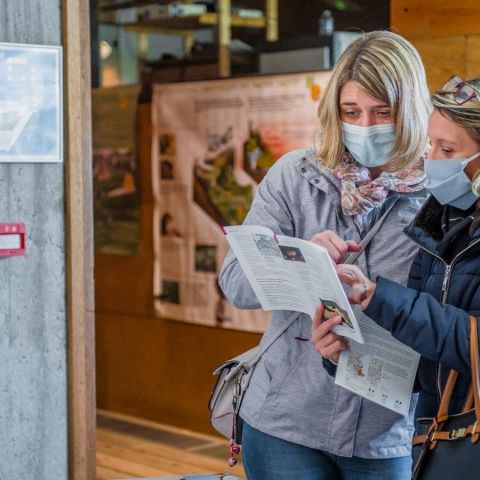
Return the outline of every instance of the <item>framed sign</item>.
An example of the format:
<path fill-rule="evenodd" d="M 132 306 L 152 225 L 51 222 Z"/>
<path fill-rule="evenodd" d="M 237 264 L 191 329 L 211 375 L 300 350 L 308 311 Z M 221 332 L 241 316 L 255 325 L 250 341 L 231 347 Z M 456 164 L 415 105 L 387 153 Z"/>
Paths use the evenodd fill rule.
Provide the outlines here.
<path fill-rule="evenodd" d="M 8 43 L 0 43 L 0 163 L 46 163 L 63 161 L 62 78 L 62 47 L 50 46 L 24 45 Z"/>

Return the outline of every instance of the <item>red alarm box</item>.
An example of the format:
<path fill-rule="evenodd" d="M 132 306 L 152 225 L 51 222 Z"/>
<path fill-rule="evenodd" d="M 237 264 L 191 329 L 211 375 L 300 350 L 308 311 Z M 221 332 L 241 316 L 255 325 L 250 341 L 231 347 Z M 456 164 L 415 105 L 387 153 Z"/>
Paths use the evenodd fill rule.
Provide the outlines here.
<path fill-rule="evenodd" d="M 17 256 L 21 256 L 25 255 L 26 247 L 26 236 L 25 225 L 22 223 L 0 223 L 0 257 Z"/>

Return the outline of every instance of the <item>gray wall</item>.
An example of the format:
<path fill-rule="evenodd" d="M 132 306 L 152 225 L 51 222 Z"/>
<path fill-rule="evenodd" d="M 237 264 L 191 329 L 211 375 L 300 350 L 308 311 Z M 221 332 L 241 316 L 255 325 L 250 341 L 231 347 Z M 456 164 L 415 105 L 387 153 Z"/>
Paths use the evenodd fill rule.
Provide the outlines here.
<path fill-rule="evenodd" d="M 67 443 L 67 387 L 64 234 L 64 165 L 12 165 L 0 164 L 0 222 L 25 222 L 27 230 L 27 255 L 23 258 L 0 259 L 0 480 L 62 480 L 68 478 Z M 0 42 L 61 45 L 61 0 L 0 0 Z"/>

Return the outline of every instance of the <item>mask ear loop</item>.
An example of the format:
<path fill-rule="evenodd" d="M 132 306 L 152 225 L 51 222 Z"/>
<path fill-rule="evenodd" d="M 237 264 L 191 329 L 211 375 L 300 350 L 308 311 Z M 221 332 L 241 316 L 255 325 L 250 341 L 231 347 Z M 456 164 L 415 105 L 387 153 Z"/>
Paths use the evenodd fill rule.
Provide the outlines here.
<path fill-rule="evenodd" d="M 472 184 L 471 189 L 474 195 L 478 198 L 480 197 L 480 170 L 477 170 L 474 175 L 472 179 Z M 480 224 L 480 218 L 479 214 L 474 214 L 474 218 L 470 226 L 469 230 L 469 234 L 472 238 L 478 228 Z M 480 151 L 468 160 L 471 161 L 478 157 L 480 155 Z M 477 209 L 476 212 L 480 212 Z"/>
<path fill-rule="evenodd" d="M 472 186 L 471 188 L 473 193 L 476 197 L 480 197 L 480 170 L 475 173 L 475 174 L 472 181 Z"/>

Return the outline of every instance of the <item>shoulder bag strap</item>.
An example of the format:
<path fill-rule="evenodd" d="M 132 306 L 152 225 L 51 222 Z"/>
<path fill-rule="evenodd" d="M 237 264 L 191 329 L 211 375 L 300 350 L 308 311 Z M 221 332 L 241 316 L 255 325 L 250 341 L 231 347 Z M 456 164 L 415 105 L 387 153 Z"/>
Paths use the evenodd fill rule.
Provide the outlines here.
<path fill-rule="evenodd" d="M 479 352 L 478 323 L 476 316 L 470 316 L 470 346 L 471 366 L 472 386 L 474 401 L 476 420 L 480 425 L 480 376 L 479 365 L 480 361 Z"/>
<path fill-rule="evenodd" d="M 380 229 L 386 218 L 398 201 L 399 197 L 395 197 L 382 215 L 369 230 L 361 241 L 360 243 L 361 249 L 359 252 L 353 252 L 348 255 L 345 259 L 344 264 L 353 264 L 358 258 L 363 252 L 364 254 L 365 249 L 376 234 Z"/>
<path fill-rule="evenodd" d="M 437 424 L 439 425 L 445 422 L 448 418 L 448 414 L 450 402 L 456 382 L 458 377 L 458 373 L 455 369 L 450 370 L 446 385 L 444 387 L 436 419 Z"/>
<path fill-rule="evenodd" d="M 475 410 L 476 421 L 480 424 L 480 389 L 479 366 L 478 322 L 476 317 L 470 315 L 470 352 L 471 384 L 465 404 L 464 411 L 469 405 L 471 397 L 473 396 L 473 403 Z M 447 382 L 443 391 L 441 400 L 436 419 L 437 424 L 444 423 L 448 418 L 449 406 L 455 384 L 458 376 L 458 372 L 452 369 L 449 374 Z"/>
<path fill-rule="evenodd" d="M 245 362 L 244 366 L 249 369 L 255 366 L 266 351 L 281 337 L 296 320 L 300 314 L 299 312 L 293 312 L 287 319 L 283 324 L 280 330 L 267 342 L 261 346 L 259 348 L 255 356 L 249 361 Z"/>

